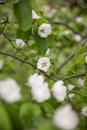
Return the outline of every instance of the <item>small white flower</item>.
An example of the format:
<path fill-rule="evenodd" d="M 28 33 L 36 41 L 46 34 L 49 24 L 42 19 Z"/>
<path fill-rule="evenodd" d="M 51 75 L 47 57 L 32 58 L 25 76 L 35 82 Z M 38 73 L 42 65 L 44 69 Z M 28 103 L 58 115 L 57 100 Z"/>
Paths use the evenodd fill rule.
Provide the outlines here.
<path fill-rule="evenodd" d="M 37 89 L 36 86 L 34 89 L 33 87 L 31 91 L 32 93 L 33 99 L 39 103 L 43 102 L 49 99 L 51 95 L 50 96 L 50 92 L 48 88 L 48 84 L 46 82 L 43 84 L 38 85 Z"/>
<path fill-rule="evenodd" d="M 20 88 L 16 82 L 14 82 L 16 81 L 10 78 L 9 79 L 0 81 L 0 96 L 2 99 L 3 100 L 9 103 L 13 103 L 20 100 L 21 96 L 20 92 Z"/>
<path fill-rule="evenodd" d="M 50 48 L 48 48 L 46 52 L 46 55 L 49 55 L 50 53 Z"/>
<path fill-rule="evenodd" d="M 87 117 L 87 106 L 84 106 L 81 111 L 83 112 L 81 112 L 82 114 L 83 115 Z"/>
<path fill-rule="evenodd" d="M 63 81 L 59 80 L 61 81 L 59 81 L 54 84 L 52 89 L 54 97 L 55 97 L 58 102 L 60 102 L 64 101 L 65 98 L 67 94 L 67 90 L 65 86 L 62 84 L 64 84 Z"/>
<path fill-rule="evenodd" d="M 61 11 L 64 12 L 68 11 L 67 10 L 66 7 L 61 7 Z"/>
<path fill-rule="evenodd" d="M 63 33 L 66 35 L 72 34 L 71 33 L 71 31 L 67 30 Z"/>
<path fill-rule="evenodd" d="M 23 48 L 25 44 L 25 42 L 21 39 L 16 39 L 16 44 L 18 48 Z"/>
<path fill-rule="evenodd" d="M 38 35 L 43 38 L 45 38 L 50 35 L 52 31 L 51 30 L 51 25 L 49 24 L 44 23 L 42 24 L 38 27 Z"/>
<path fill-rule="evenodd" d="M 50 61 L 50 59 L 46 57 L 41 57 L 43 58 L 39 58 L 37 64 L 37 68 L 45 72 L 47 72 L 47 71 L 49 68 L 51 64 Z"/>
<path fill-rule="evenodd" d="M 67 87 L 69 91 L 72 91 L 75 86 L 71 84 L 70 83 Z M 70 99 L 71 98 L 74 97 L 75 94 L 72 93 L 68 95 Z"/>
<path fill-rule="evenodd" d="M 83 80 L 79 78 L 77 81 L 78 87 L 78 88 L 82 88 L 84 84 L 84 80 Z"/>
<path fill-rule="evenodd" d="M 42 75 L 38 75 L 37 73 L 35 74 L 34 74 L 31 76 L 30 77 L 28 80 L 28 83 L 31 87 L 31 92 L 34 100 L 38 102 L 39 103 L 43 102 L 49 99 L 51 95 L 50 94 L 49 88 L 48 87 L 48 83 L 44 82 L 44 79 Z"/>
<path fill-rule="evenodd" d="M 87 55 L 85 58 L 85 62 L 87 65 Z"/>
<path fill-rule="evenodd" d="M 77 42 L 81 41 L 82 37 L 81 36 L 76 34 L 75 36 L 74 34 L 74 40 L 78 41 Z"/>
<path fill-rule="evenodd" d="M 52 18 L 57 11 L 57 10 L 53 8 L 53 9 L 48 12 L 46 16 L 48 18 Z"/>
<path fill-rule="evenodd" d="M 3 60 L 0 60 L 0 70 L 3 68 L 4 62 Z"/>
<path fill-rule="evenodd" d="M 39 19 L 40 17 L 40 15 L 39 17 L 33 9 L 32 12 L 32 19 Z"/>
<path fill-rule="evenodd" d="M 35 74 L 31 75 L 28 80 L 28 84 L 33 88 L 34 86 L 37 87 L 38 87 L 38 83 L 39 85 L 44 83 L 44 77 L 42 75 L 38 75 L 36 72 Z"/>
<path fill-rule="evenodd" d="M 73 110 L 72 109 L 71 105 L 68 104 L 56 110 L 55 114 L 54 115 L 54 120 L 53 120 L 56 127 L 57 127 L 63 130 L 73 130 L 77 127 L 79 123 L 79 119 L 76 112 Z"/>
<path fill-rule="evenodd" d="M 71 84 L 67 84 L 69 85 L 67 86 L 69 91 L 73 90 L 73 89 L 75 86 Z"/>
<path fill-rule="evenodd" d="M 83 19 L 81 19 L 83 18 L 79 16 L 78 17 L 77 16 L 75 20 L 77 23 L 81 23 Z"/>

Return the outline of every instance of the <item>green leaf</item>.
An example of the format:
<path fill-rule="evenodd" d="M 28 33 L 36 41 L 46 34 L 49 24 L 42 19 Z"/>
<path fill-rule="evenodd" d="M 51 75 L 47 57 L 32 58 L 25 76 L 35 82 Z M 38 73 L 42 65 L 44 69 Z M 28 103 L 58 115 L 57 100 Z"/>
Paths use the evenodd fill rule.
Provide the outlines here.
<path fill-rule="evenodd" d="M 82 95 L 87 97 L 87 76 L 84 82 L 84 85 L 80 92 L 81 92 Z"/>
<path fill-rule="evenodd" d="M 52 48 L 54 47 L 55 41 L 53 36 L 51 35 L 47 37 L 49 43 L 49 47 Z"/>
<path fill-rule="evenodd" d="M 18 0 L 5 0 L 3 1 L 7 4 L 14 4 L 20 1 Z"/>
<path fill-rule="evenodd" d="M 18 29 L 16 34 L 17 38 L 21 39 L 26 40 L 28 39 L 31 33 L 30 34 L 30 30 L 26 31 L 21 31 L 23 30 Z"/>
<path fill-rule="evenodd" d="M 78 0 L 78 1 L 82 7 L 83 7 L 87 8 L 87 0 Z"/>
<path fill-rule="evenodd" d="M 53 126 L 51 121 L 47 121 L 43 122 L 43 123 L 39 125 L 38 130 L 56 130 Z"/>
<path fill-rule="evenodd" d="M 71 67 L 67 73 L 68 77 L 69 76 L 80 74 L 81 74 L 85 73 L 85 69 L 86 69 L 84 64 L 79 63 L 75 63 L 77 64 L 73 65 L 73 67 Z"/>
<path fill-rule="evenodd" d="M 8 104 L 5 106 L 9 114 L 10 120 L 11 118 L 11 123 L 13 127 L 13 130 L 24 130 L 21 118 L 20 117 L 17 109 L 15 109 L 17 108 L 9 104 Z M 7 129 L 6 128 L 6 130 L 7 130 Z"/>
<path fill-rule="evenodd" d="M 30 29 L 32 22 L 32 11 L 31 4 L 31 0 L 20 0 L 18 3 L 14 4 L 13 10 L 16 17 L 19 23 L 19 29 L 24 30 L 22 31 L 26 31 Z"/>
<path fill-rule="evenodd" d="M 38 54 L 40 55 L 44 55 L 46 52 L 48 48 L 49 44 L 48 39 L 46 38 L 42 38 L 37 35 L 35 35 L 34 38 L 37 44 L 38 48 Z"/>
<path fill-rule="evenodd" d="M 26 129 L 29 129 L 32 125 L 33 124 L 36 122 L 38 122 L 38 118 L 40 117 L 41 113 L 41 111 L 38 105 L 36 104 L 28 103 L 26 103 L 22 105 L 20 109 L 20 116 L 23 120 L 24 124 L 26 127 Z"/>
<path fill-rule="evenodd" d="M 0 104 L 0 130 L 12 130 L 12 127 L 11 126 L 9 117 L 4 107 Z"/>

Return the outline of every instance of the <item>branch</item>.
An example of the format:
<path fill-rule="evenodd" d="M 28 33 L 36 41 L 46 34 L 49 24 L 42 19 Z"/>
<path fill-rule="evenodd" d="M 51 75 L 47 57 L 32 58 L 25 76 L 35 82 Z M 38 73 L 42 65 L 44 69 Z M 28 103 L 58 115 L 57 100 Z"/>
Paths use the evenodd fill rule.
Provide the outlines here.
<path fill-rule="evenodd" d="M 57 80 L 46 73 L 41 70 L 40 70 L 34 65 L 30 62 L 20 58 L 8 53 L 2 52 L 0 51 L 1 56 L 2 55 L 11 57 L 23 63 L 25 63 L 31 66 L 36 69 L 40 72 L 44 74 L 46 77 L 55 82 L 57 81 Z"/>
<path fill-rule="evenodd" d="M 81 42 L 77 47 L 67 58 L 64 62 L 63 61 L 59 67 L 58 67 L 56 72 L 58 73 L 68 62 L 72 59 L 80 47 L 85 46 L 83 45 L 87 42 L 87 38 L 84 39 L 86 40 L 81 41 Z"/>
<path fill-rule="evenodd" d="M 0 4 L 5 4 L 4 1 L 0 1 Z"/>
<path fill-rule="evenodd" d="M 72 27 L 65 23 L 61 22 L 51 22 L 52 24 L 61 25 L 66 27 L 71 30 L 74 34 L 79 34 L 80 36 L 84 38 L 84 36 L 72 28 Z"/>
<path fill-rule="evenodd" d="M 78 75 L 72 75 L 74 76 L 64 78 L 63 81 L 68 80 L 75 78 L 86 76 L 86 74 L 80 74 Z"/>

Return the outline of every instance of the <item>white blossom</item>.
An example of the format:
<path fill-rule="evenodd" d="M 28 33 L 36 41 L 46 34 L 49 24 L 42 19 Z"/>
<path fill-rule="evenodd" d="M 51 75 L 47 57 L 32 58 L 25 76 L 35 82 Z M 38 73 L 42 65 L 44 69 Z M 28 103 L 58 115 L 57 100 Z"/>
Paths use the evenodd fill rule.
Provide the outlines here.
<path fill-rule="evenodd" d="M 32 12 L 32 19 L 39 19 L 40 17 L 40 15 L 39 17 L 33 9 Z"/>
<path fill-rule="evenodd" d="M 65 98 L 67 94 L 67 90 L 65 86 L 64 85 L 63 81 L 59 80 L 61 81 L 57 81 L 53 86 L 52 91 L 54 96 L 58 102 L 60 102 L 64 101 Z"/>
<path fill-rule="evenodd" d="M 3 60 L 0 60 L 0 70 L 3 68 L 4 62 Z"/>
<path fill-rule="evenodd" d="M 76 34 L 75 36 L 74 34 L 74 40 L 78 41 L 77 42 L 81 41 L 82 37 L 80 35 Z"/>
<path fill-rule="evenodd" d="M 21 96 L 20 92 L 20 88 L 16 82 L 16 81 L 10 78 L 5 80 L 0 81 L 0 95 L 1 99 L 9 103 L 13 103 L 20 100 Z"/>
<path fill-rule="evenodd" d="M 35 74 L 31 75 L 28 80 L 28 84 L 33 88 L 34 87 L 39 87 L 37 86 L 44 83 L 44 77 L 42 75 L 38 75 L 36 72 Z"/>
<path fill-rule="evenodd" d="M 25 44 L 25 42 L 21 39 L 16 39 L 16 44 L 18 48 L 23 48 Z"/>
<path fill-rule="evenodd" d="M 71 33 L 71 31 L 67 30 L 63 33 L 66 35 L 72 34 Z"/>
<path fill-rule="evenodd" d="M 30 77 L 28 80 L 28 84 L 31 86 L 31 90 L 32 96 L 35 101 L 39 103 L 43 102 L 49 99 L 51 95 L 50 94 L 49 88 L 48 87 L 48 83 L 45 82 L 43 76 L 42 75 L 38 75 L 37 73 L 35 74 L 34 74 L 31 76 Z"/>
<path fill-rule="evenodd" d="M 87 117 L 87 106 L 84 106 L 81 111 L 82 115 L 83 115 Z"/>
<path fill-rule="evenodd" d="M 85 58 L 85 62 L 87 65 L 87 55 Z"/>
<path fill-rule="evenodd" d="M 57 127 L 63 130 L 73 130 L 78 126 L 79 122 L 79 118 L 76 112 L 72 109 L 71 105 L 68 104 L 64 106 L 57 109 L 54 115 L 54 120 L 53 120 L 56 127 Z"/>
<path fill-rule="evenodd" d="M 44 23 L 42 24 L 38 27 L 38 35 L 43 38 L 45 38 L 50 35 L 52 31 L 51 30 L 51 25 L 49 24 Z"/>
<path fill-rule="evenodd" d="M 83 80 L 80 78 L 77 80 L 78 88 L 82 88 L 84 84 L 84 80 Z"/>
<path fill-rule="evenodd" d="M 61 11 L 64 12 L 68 11 L 67 10 L 66 7 L 61 7 Z"/>
<path fill-rule="evenodd" d="M 67 84 L 69 85 L 67 87 L 69 91 L 72 91 L 75 86 L 71 84 Z M 70 93 L 72 94 L 68 94 L 69 98 L 75 97 L 73 96 L 76 94 Z"/>
<path fill-rule="evenodd" d="M 50 92 L 48 88 L 48 84 L 46 82 L 44 83 L 39 85 L 39 83 L 37 89 L 36 87 L 34 88 L 32 88 L 32 92 L 31 90 L 33 98 L 33 99 L 39 103 L 43 102 L 49 99 L 50 97 Z"/>
<path fill-rule="evenodd" d="M 46 55 L 49 55 L 50 53 L 50 48 L 48 48 L 46 52 Z"/>
<path fill-rule="evenodd" d="M 78 17 L 77 16 L 75 20 L 77 23 L 81 23 L 83 19 L 81 19 L 83 18 L 79 16 Z"/>
<path fill-rule="evenodd" d="M 53 8 L 53 9 L 48 12 L 46 16 L 48 18 L 52 18 L 57 11 L 57 10 Z"/>
<path fill-rule="evenodd" d="M 39 57 L 37 64 L 37 68 L 45 72 L 47 72 L 47 71 L 51 65 L 50 60 L 49 58 L 45 57 L 41 57 L 40 59 Z"/>

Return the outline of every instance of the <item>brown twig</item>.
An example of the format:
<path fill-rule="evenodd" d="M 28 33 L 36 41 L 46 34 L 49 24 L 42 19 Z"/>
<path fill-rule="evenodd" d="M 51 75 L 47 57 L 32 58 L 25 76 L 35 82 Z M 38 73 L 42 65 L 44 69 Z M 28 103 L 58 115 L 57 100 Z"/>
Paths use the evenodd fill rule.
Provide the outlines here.
<path fill-rule="evenodd" d="M 76 49 L 68 56 L 66 60 L 61 63 L 59 67 L 58 67 L 56 72 L 58 73 L 68 62 L 72 59 L 80 47 L 85 46 L 83 45 L 87 42 L 87 38 L 86 38 L 82 41 L 81 42 L 77 47 L 78 48 L 74 48 Z"/>
<path fill-rule="evenodd" d="M 70 79 L 81 77 L 86 76 L 86 74 L 78 74 L 80 75 L 75 75 L 68 77 L 64 78 L 63 81 L 68 80 L 72 80 Z"/>
<path fill-rule="evenodd" d="M 46 73 L 44 71 L 40 70 L 34 65 L 30 62 L 20 58 L 8 53 L 2 52 L 0 51 L 1 56 L 2 55 L 11 57 L 23 63 L 25 63 L 31 66 L 36 69 L 40 72 L 44 74 L 46 77 L 55 82 L 56 80 L 57 82 L 57 80 Z"/>
<path fill-rule="evenodd" d="M 79 35 L 83 38 L 86 36 L 84 36 L 80 33 L 72 28 L 72 27 L 67 24 L 63 22 L 51 22 L 52 24 L 65 26 L 67 28 L 71 30 L 74 34 L 78 34 Z"/>

